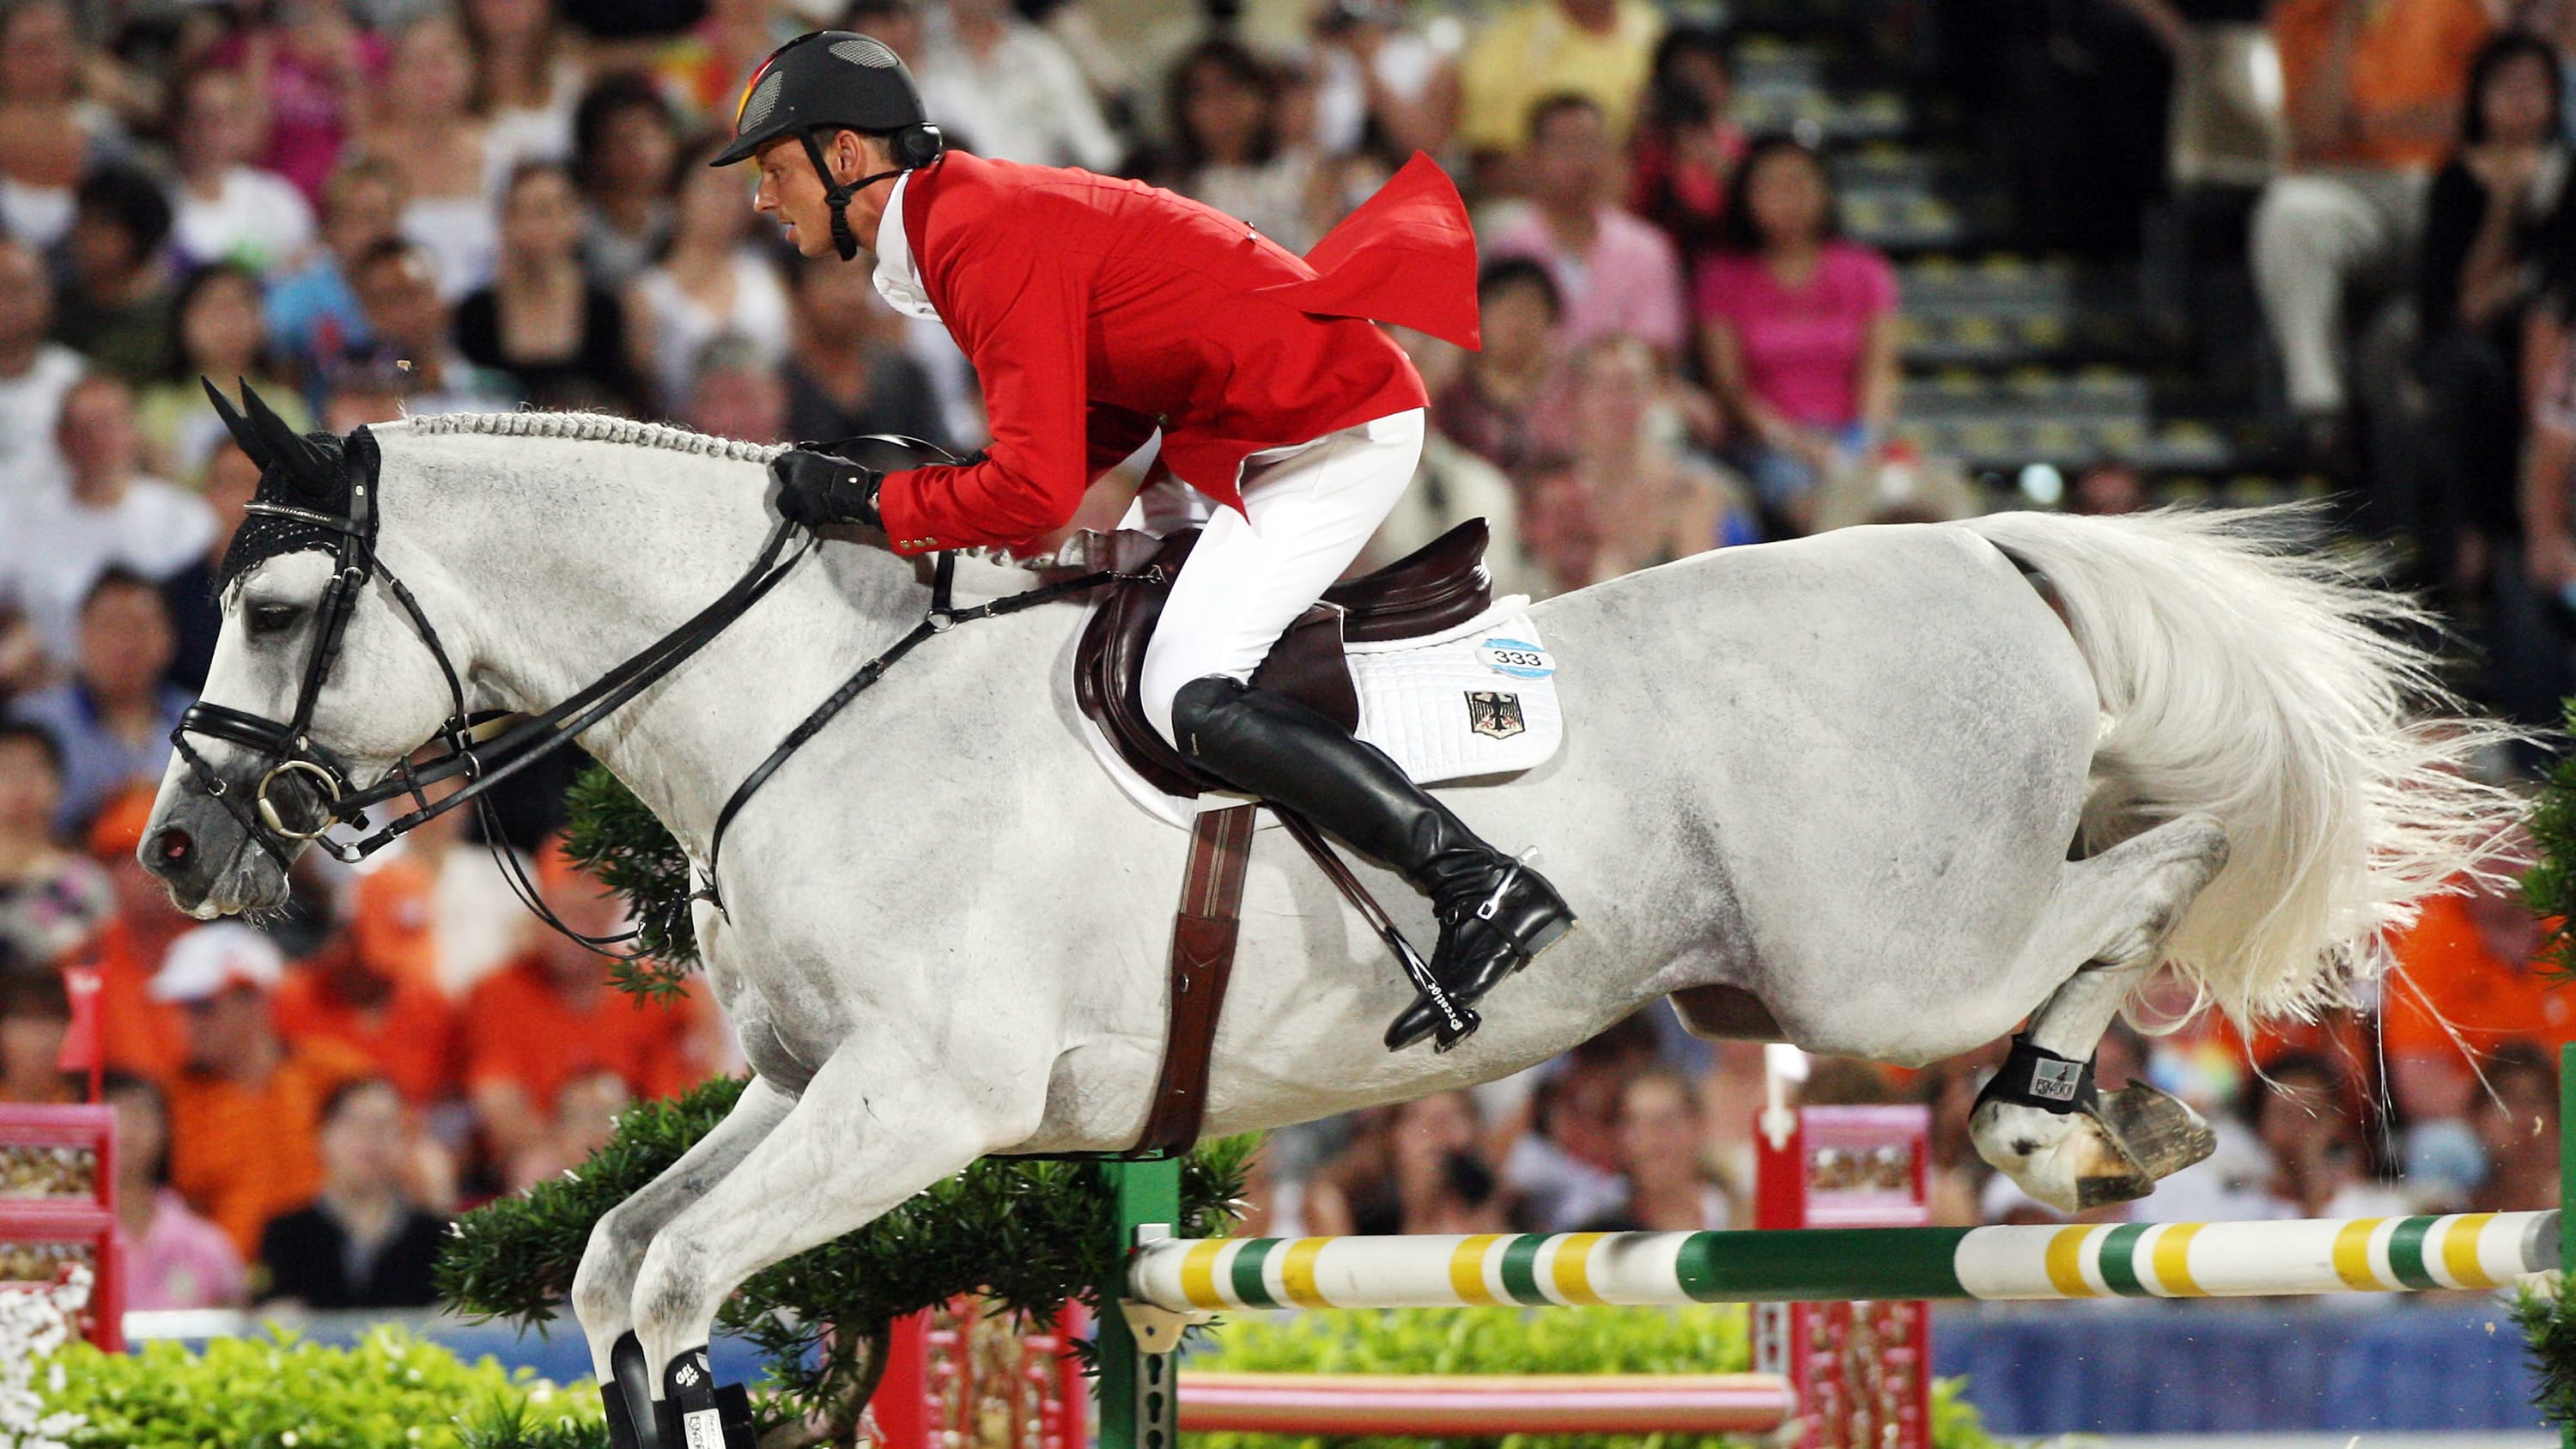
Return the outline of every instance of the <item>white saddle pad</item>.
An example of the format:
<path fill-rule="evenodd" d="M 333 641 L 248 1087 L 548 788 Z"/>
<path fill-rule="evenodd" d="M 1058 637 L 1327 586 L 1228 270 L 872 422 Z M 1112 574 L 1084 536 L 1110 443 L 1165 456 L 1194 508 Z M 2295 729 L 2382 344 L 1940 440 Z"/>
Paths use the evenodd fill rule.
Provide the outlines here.
<path fill-rule="evenodd" d="M 1562 744 L 1563 720 L 1554 685 L 1555 664 L 1529 615 L 1526 595 L 1500 599 L 1479 617 L 1436 635 L 1393 642 L 1349 645 L 1346 652 L 1359 701 L 1359 737 L 1389 753 L 1418 783 L 1427 784 L 1528 770 L 1550 759 Z M 1218 792 L 1187 800 L 1160 792 L 1129 767 L 1096 723 L 1076 711 L 1084 739 L 1111 778 L 1146 811 L 1185 829 L 1199 811 L 1241 803 L 1244 797 Z"/>

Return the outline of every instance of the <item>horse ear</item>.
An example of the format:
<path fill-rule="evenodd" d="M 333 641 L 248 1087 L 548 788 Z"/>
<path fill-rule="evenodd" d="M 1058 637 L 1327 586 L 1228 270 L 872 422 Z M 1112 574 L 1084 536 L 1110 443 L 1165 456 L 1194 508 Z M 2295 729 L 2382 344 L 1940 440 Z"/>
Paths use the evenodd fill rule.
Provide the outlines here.
<path fill-rule="evenodd" d="M 220 419 L 237 446 L 264 472 L 273 460 L 263 439 L 210 378 L 201 375 L 200 381 Z"/>
<path fill-rule="evenodd" d="M 319 498 L 332 494 L 337 484 L 337 464 L 319 445 L 297 432 L 244 382 L 241 393 L 253 427 L 275 461 L 282 466 L 292 482 L 305 494 Z"/>

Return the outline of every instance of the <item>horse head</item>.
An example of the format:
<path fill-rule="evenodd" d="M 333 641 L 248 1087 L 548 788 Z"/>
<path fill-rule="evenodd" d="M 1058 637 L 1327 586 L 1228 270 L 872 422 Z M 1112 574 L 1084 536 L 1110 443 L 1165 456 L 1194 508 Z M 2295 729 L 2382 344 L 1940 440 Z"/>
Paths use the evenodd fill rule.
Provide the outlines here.
<path fill-rule="evenodd" d="M 231 542 L 218 573 L 220 632 L 203 694 L 182 725 L 139 852 L 144 867 L 165 882 L 178 906 L 201 918 L 281 905 L 292 863 L 336 816 L 335 804 L 352 787 L 378 779 L 436 732 L 452 708 L 444 673 L 389 596 L 390 578 L 378 564 L 377 450 L 370 432 L 299 434 L 246 385 L 239 411 L 209 382 L 206 389 L 234 440 L 263 471 L 249 515 Z"/>

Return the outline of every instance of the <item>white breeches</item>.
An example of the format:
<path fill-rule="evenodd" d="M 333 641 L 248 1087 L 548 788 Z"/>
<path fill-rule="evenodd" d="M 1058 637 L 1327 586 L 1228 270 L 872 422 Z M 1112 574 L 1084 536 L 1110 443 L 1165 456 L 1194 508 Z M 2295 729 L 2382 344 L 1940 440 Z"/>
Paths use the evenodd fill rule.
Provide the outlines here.
<path fill-rule="evenodd" d="M 2282 357 L 2290 402 L 2301 412 L 2339 411 L 2345 404 L 2342 311 L 2347 290 L 2366 279 L 2402 274 L 2419 242 L 2428 178 L 2421 173 L 2342 168 L 2283 175 L 2267 185 L 2251 221 L 2249 251 L 2254 281 Z"/>
<path fill-rule="evenodd" d="M 1424 437 L 1424 413 L 1414 408 L 1299 444 L 1250 454 L 1242 470 L 1243 512 L 1219 508 L 1175 580 L 1141 668 L 1141 704 L 1156 729 L 1170 741 L 1173 698 L 1189 681 L 1214 674 L 1247 681 L 1288 626 L 1348 570 L 1412 480 Z"/>

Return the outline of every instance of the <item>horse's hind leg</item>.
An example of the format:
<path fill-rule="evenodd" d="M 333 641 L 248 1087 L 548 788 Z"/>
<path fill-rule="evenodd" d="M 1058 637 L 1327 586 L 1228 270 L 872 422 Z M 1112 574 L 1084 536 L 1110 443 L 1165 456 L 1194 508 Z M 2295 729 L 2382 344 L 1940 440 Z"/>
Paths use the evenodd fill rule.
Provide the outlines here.
<path fill-rule="evenodd" d="M 2025 945 L 2014 976 L 2032 967 L 2074 970 L 2034 1013 L 2026 1037 L 2046 1058 L 2021 1052 L 1981 1100 L 1971 1118 L 1971 1135 L 1981 1155 L 2039 1201 L 2068 1212 L 2146 1195 L 2156 1179 L 2206 1155 L 2211 1145 L 2205 1125 L 2174 1100 L 2143 1085 L 2105 1098 L 2099 1105 L 2076 1092 L 2075 1069 L 2090 1061 L 2101 1037 L 2130 995 L 2161 959 L 2162 947 L 2189 904 L 2227 860 L 2227 838 L 2213 817 L 2191 814 L 2158 826 L 2089 859 L 2068 864 L 2045 916 Z"/>

